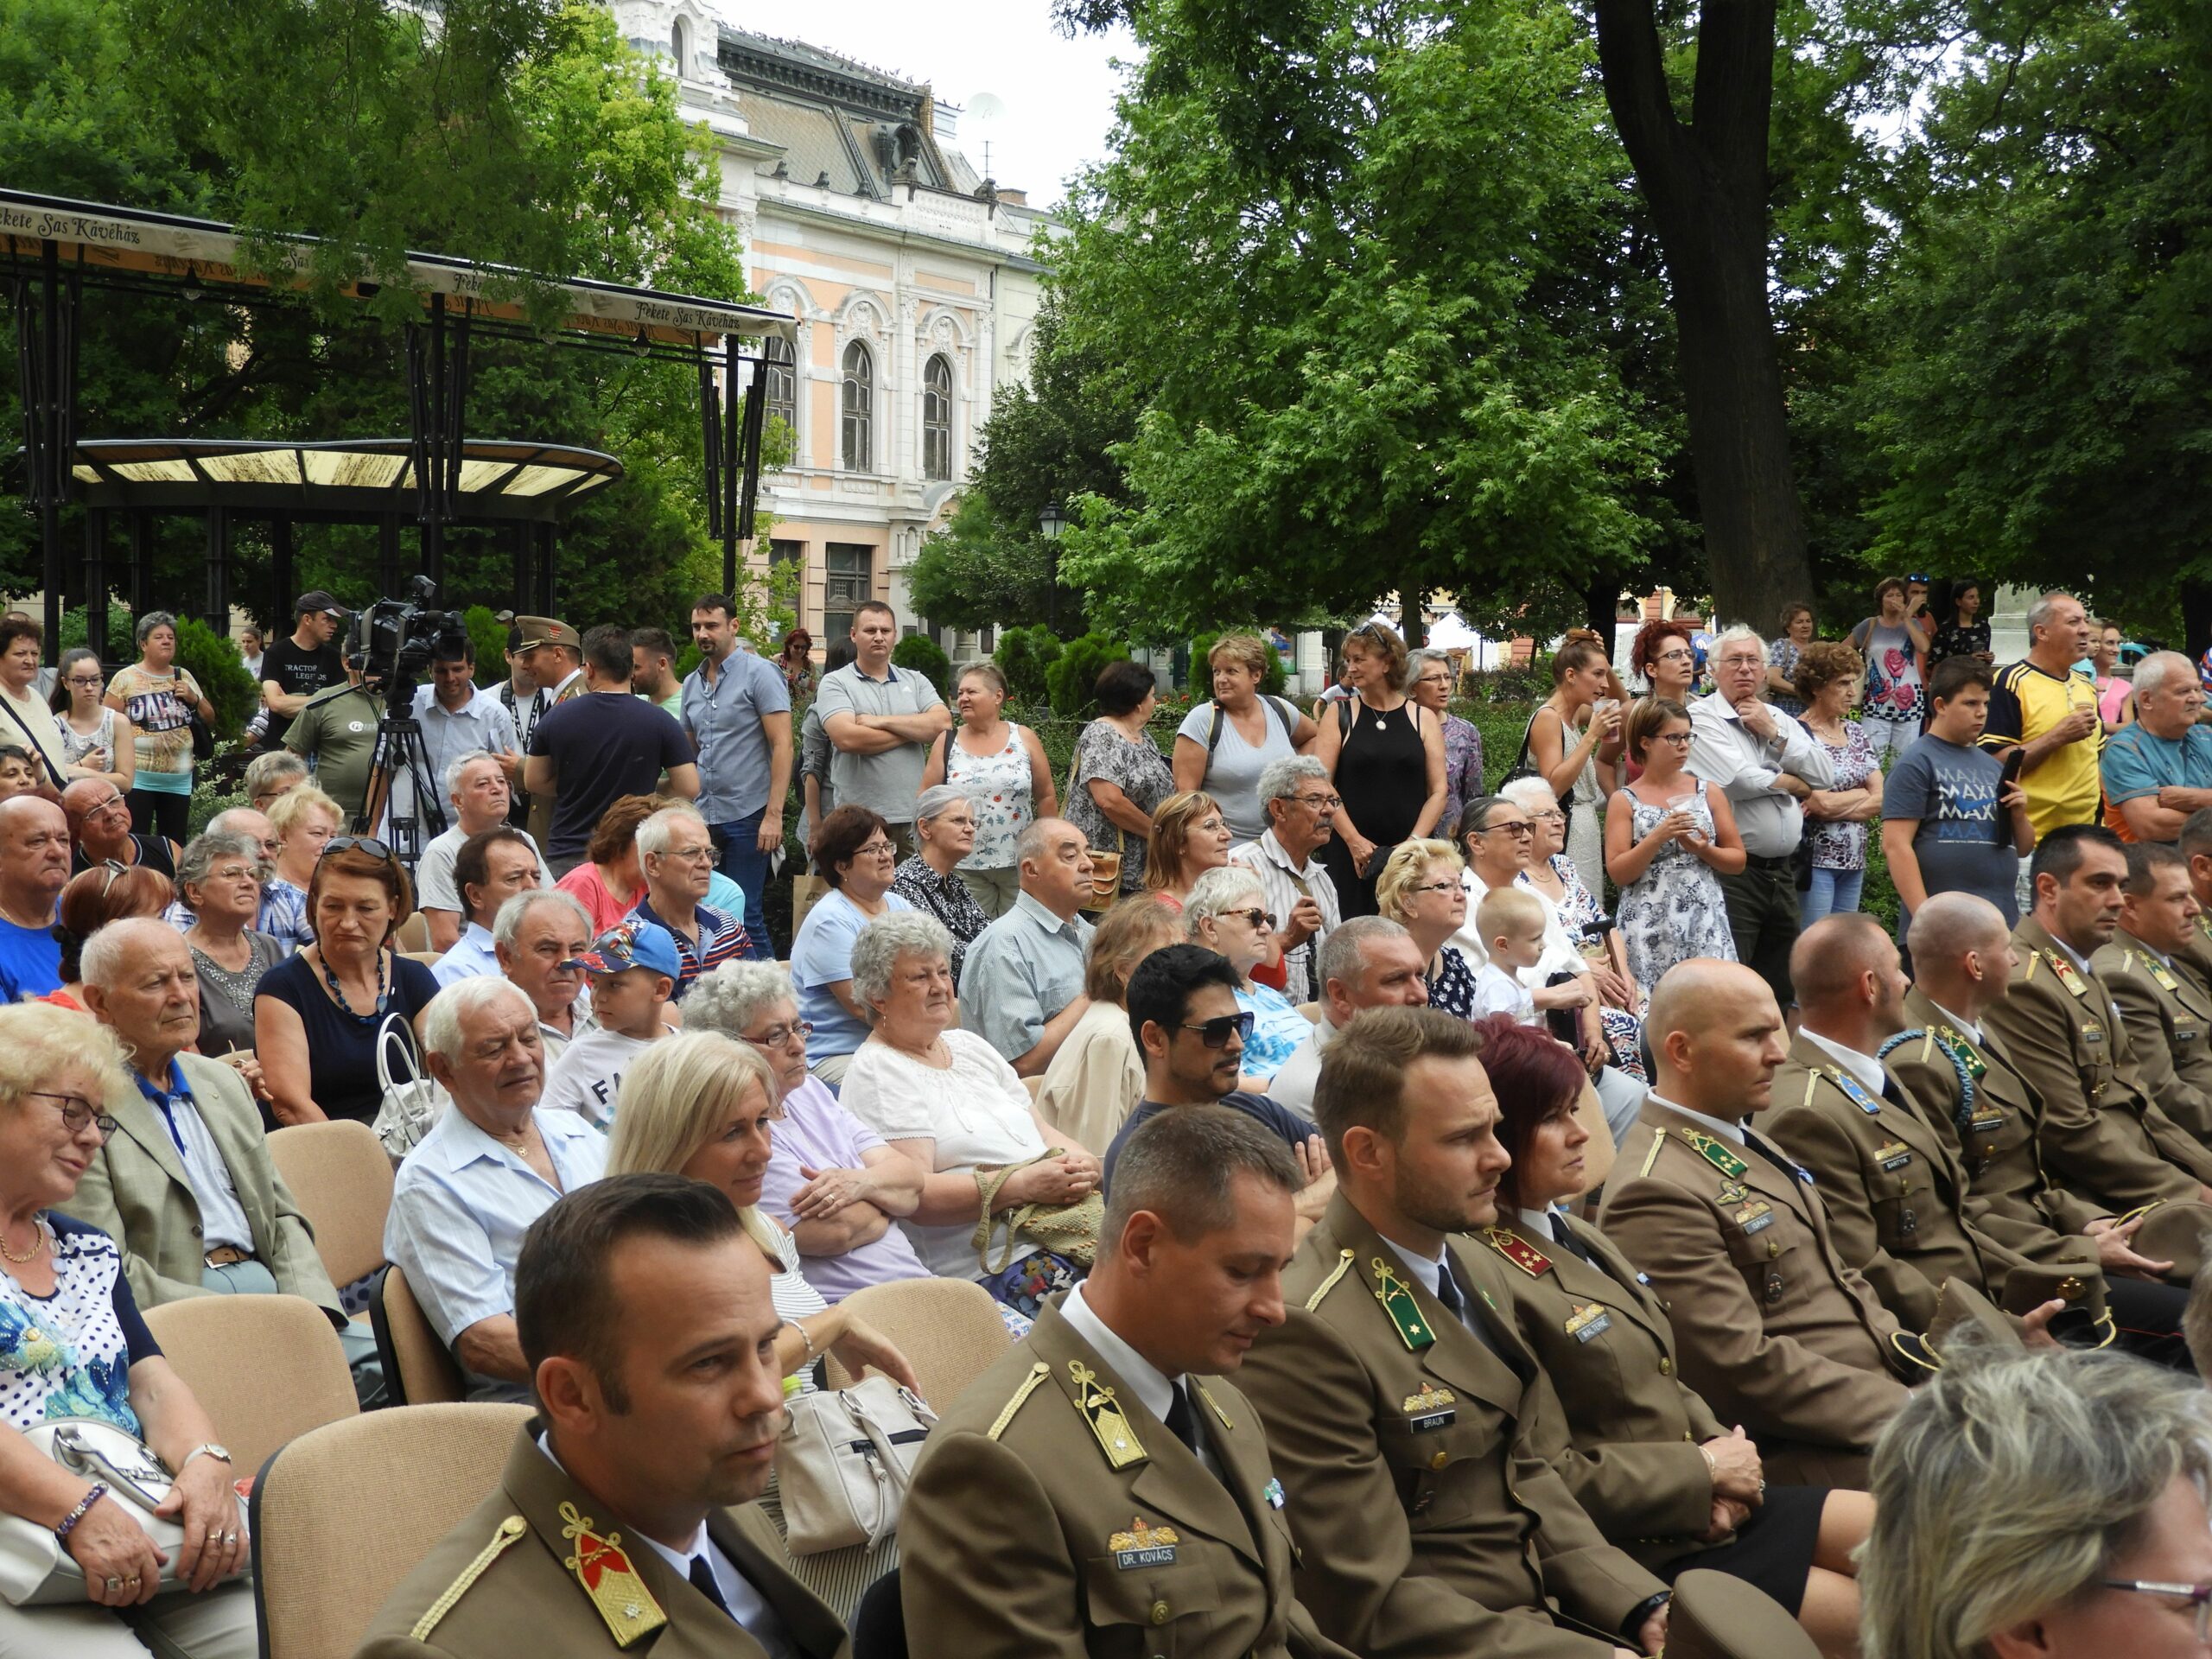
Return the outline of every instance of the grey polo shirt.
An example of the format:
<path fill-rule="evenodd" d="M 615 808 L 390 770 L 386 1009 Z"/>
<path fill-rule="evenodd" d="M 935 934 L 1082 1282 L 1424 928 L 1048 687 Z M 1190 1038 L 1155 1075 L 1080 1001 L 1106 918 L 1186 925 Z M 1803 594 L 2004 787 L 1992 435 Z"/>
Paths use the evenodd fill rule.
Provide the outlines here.
<path fill-rule="evenodd" d="M 862 755 L 832 747 L 831 779 L 839 804 L 867 806 L 893 824 L 911 824 L 928 755 L 927 743 L 905 743 L 883 753 Z M 825 723 L 836 714 L 912 715 L 942 703 L 942 698 L 929 680 L 915 671 L 887 664 L 887 677 L 880 681 L 862 675 L 856 662 L 823 677 L 813 707 Z"/>
<path fill-rule="evenodd" d="M 767 660 L 744 650 L 733 650 L 709 681 L 708 663 L 703 661 L 682 682 L 680 719 L 697 749 L 701 788 L 696 804 L 708 823 L 728 823 L 760 810 L 767 804 L 770 770 L 770 748 L 762 716 L 791 710 L 788 688 L 780 671 Z"/>
<path fill-rule="evenodd" d="M 1025 891 L 1021 892 L 1006 913 L 983 930 L 969 947 L 960 981 L 960 1001 L 965 1015 L 1009 1064 L 1037 1046 L 1046 1025 L 1084 992 L 1085 952 L 1093 928 L 1080 917 L 1064 922 Z"/>

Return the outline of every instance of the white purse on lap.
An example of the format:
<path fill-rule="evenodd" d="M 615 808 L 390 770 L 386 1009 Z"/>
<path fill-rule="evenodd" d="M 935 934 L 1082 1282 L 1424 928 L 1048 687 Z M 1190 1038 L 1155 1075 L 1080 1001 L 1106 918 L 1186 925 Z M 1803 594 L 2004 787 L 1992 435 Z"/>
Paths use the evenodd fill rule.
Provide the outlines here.
<path fill-rule="evenodd" d="M 920 1397 L 883 1376 L 871 1376 L 842 1390 L 802 1395 L 788 1402 L 786 1427 L 777 1452 L 778 1484 L 790 1551 L 795 1554 L 809 1554 L 864 1543 L 873 1548 L 895 1530 L 912 1467 L 936 1415 Z"/>

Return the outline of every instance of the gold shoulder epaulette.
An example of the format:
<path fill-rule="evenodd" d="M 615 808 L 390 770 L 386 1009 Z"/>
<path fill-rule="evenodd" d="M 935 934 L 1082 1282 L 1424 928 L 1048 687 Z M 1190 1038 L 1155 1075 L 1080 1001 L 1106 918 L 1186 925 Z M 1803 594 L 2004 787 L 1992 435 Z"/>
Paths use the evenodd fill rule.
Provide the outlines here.
<path fill-rule="evenodd" d="M 501 1522 L 488 1544 L 478 1554 L 416 1623 L 410 1632 L 410 1639 L 419 1643 L 427 1641 L 444 1616 L 499 1556 L 524 1534 L 528 1526 L 521 1516 L 510 1516 Z"/>
<path fill-rule="evenodd" d="M 1803 1094 L 1801 1103 L 1801 1107 L 1810 1107 L 1819 1080 L 1819 1072 L 1808 1069 Z"/>
<path fill-rule="evenodd" d="M 1924 1064 L 1930 1059 L 1936 1038 L 1933 1027 L 1923 1032 L 1923 1046 L 1920 1058 Z"/>
<path fill-rule="evenodd" d="M 2041 959 L 2041 952 L 2031 952 L 2028 956 L 2023 974 L 2023 982 L 2028 982 L 2032 981 Z"/>
<path fill-rule="evenodd" d="M 1320 1284 L 1305 1303 L 1305 1311 L 1313 1312 L 1349 1271 L 1355 1258 L 1355 1252 L 1349 1249 L 1341 1249 L 1339 1261 L 1336 1268 Z"/>
<path fill-rule="evenodd" d="M 1220 1422 L 1224 1429 L 1234 1432 L 1234 1423 L 1208 1389 L 1202 1380 L 1193 1377 L 1192 1381 L 1198 1395 L 1212 1411 Z"/>
<path fill-rule="evenodd" d="M 1639 1172 L 1640 1177 L 1649 1177 L 1665 1139 L 1666 1130 L 1662 1128 L 1656 1131 L 1651 1147 Z"/>
<path fill-rule="evenodd" d="M 1050 1376 L 1050 1365 L 1040 1361 L 1034 1364 L 1024 1380 L 989 1427 L 986 1438 L 995 1441 L 1031 1395 Z"/>

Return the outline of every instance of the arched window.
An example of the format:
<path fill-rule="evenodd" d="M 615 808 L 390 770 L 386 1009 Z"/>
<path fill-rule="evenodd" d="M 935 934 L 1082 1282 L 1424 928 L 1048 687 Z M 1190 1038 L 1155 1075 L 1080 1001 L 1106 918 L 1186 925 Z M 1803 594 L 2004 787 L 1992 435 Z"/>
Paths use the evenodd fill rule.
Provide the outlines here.
<path fill-rule="evenodd" d="M 842 392 L 842 451 L 844 467 L 850 472 L 872 471 L 872 416 L 873 370 L 871 355 L 866 345 L 855 340 L 849 345 L 843 355 Z"/>
<path fill-rule="evenodd" d="M 689 28 L 686 20 L 680 17 L 674 21 L 671 31 L 671 50 L 679 78 L 688 76 L 691 67 L 689 60 Z"/>
<path fill-rule="evenodd" d="M 922 403 L 923 472 L 927 480 L 950 480 L 951 474 L 952 373 L 945 356 L 938 353 L 930 357 L 925 369 Z"/>
<path fill-rule="evenodd" d="M 779 337 L 769 336 L 763 344 L 766 378 L 766 394 L 768 416 L 781 419 L 789 429 L 796 429 L 796 388 L 795 365 L 791 346 Z"/>

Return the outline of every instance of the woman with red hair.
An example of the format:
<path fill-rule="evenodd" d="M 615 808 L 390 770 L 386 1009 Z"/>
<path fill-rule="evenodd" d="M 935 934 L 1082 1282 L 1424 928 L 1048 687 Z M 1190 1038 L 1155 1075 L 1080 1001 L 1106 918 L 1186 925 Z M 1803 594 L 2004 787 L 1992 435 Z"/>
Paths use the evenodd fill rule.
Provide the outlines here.
<path fill-rule="evenodd" d="M 1541 1450 L 1605 1537 L 1667 1580 L 1691 1567 L 1721 1570 L 1753 1584 L 1792 1611 L 1826 1655 L 1854 1654 L 1859 1602 L 1853 1553 L 1867 1536 L 1874 1510 L 1866 1493 L 1765 1484 L 1757 1449 L 1738 1427 L 1730 1432 L 1677 1375 L 1675 1335 L 1662 1303 L 1602 1232 L 1559 1207 L 1583 1192 L 1586 1133 L 1574 1109 L 1586 1077 L 1576 1055 L 1542 1030 L 1495 1014 L 1476 1023 L 1484 1039 L 1480 1058 L 1502 1109 L 1497 1135 L 1513 1160 L 1497 1190 L 1497 1222 L 1481 1236 L 1509 1264 L 1510 1315 L 1543 1367 L 1564 1409 L 1563 1441 Z"/>

